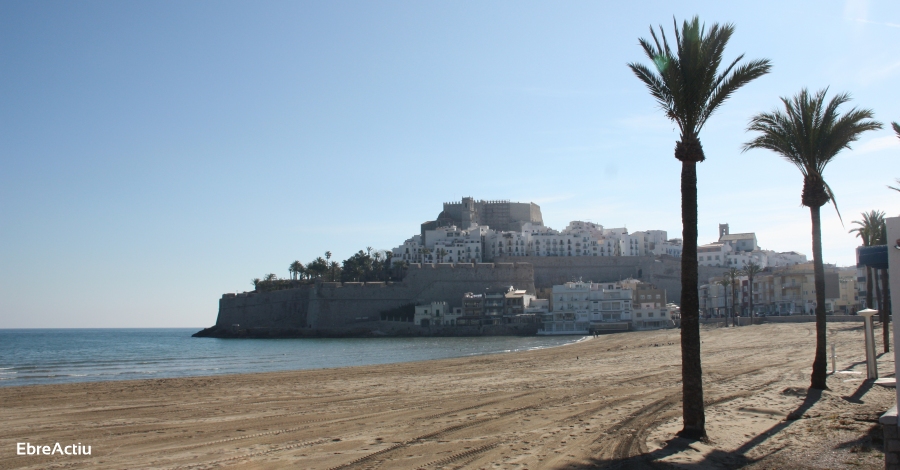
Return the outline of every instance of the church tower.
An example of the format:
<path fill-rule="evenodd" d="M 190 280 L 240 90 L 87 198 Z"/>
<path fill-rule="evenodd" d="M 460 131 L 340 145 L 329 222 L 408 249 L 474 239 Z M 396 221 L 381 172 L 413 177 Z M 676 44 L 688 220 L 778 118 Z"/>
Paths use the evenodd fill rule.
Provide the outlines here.
<path fill-rule="evenodd" d="M 729 226 L 726 222 L 726 224 L 719 224 L 719 239 L 721 240 L 722 236 L 729 235 Z"/>

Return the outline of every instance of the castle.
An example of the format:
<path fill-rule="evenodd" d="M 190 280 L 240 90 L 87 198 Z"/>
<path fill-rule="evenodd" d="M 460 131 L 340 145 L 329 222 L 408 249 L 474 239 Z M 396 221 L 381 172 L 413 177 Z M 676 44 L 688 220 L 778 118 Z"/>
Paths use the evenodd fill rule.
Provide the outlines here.
<path fill-rule="evenodd" d="M 467 292 L 479 293 L 489 288 L 514 288 L 533 294 L 576 279 L 610 282 L 631 278 L 654 285 L 668 292 L 668 301 L 681 303 L 680 239 L 667 240 L 666 231 L 656 230 L 629 233 L 625 228 L 608 229 L 591 222 L 573 221 L 561 233 L 544 226 L 540 208 L 537 204 L 478 200 L 466 196 L 460 202 L 445 203 L 437 219 L 421 224 L 421 232 L 393 251 L 393 262 L 404 262 L 409 268 L 403 282 L 318 282 L 285 290 L 222 295 L 216 326 L 205 335 L 220 336 L 239 335 L 262 336 L 315 336 L 420 334 L 407 322 L 394 322 L 384 319 L 385 313 L 416 305 L 435 302 L 459 303 Z M 501 328 L 487 331 L 483 327 L 474 329 L 456 328 L 452 334 L 529 334 L 528 330 L 505 331 Z M 720 275 L 727 267 L 700 264 L 700 280 Z"/>

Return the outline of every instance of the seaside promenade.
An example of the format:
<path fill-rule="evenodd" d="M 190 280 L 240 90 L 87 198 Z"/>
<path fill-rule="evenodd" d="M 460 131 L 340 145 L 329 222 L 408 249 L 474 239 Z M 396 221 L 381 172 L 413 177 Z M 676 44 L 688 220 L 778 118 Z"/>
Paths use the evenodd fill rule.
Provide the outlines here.
<path fill-rule="evenodd" d="M 687 442 L 672 438 L 680 426 L 680 351 L 678 330 L 643 331 L 603 336 L 571 345 L 535 351 L 398 364 L 305 371 L 151 380 L 0 388 L 0 468 L 294 468 L 319 469 L 382 468 L 386 469 L 491 468 L 526 469 L 637 468 L 807 468 L 883 468 L 878 416 L 893 405 L 894 391 L 866 382 L 862 324 L 854 323 L 829 324 L 829 340 L 836 344 L 838 373 L 828 377 L 829 391 L 809 397 L 806 392 L 815 343 L 814 323 L 757 325 L 735 328 L 705 328 L 701 331 L 709 443 Z M 91 455 L 16 456 L 19 441 L 36 445 L 73 444 L 91 445 Z M 882 376 L 893 372 L 893 353 L 878 358 Z"/>

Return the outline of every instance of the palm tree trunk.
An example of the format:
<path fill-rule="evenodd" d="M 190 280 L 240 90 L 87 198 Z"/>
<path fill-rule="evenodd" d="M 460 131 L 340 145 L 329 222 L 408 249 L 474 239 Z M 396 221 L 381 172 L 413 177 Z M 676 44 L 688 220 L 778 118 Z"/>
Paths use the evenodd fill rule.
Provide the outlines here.
<path fill-rule="evenodd" d="M 685 161 L 682 164 L 681 182 L 683 235 L 683 244 L 681 282 L 682 315 L 681 334 L 683 396 L 683 428 L 678 434 L 683 437 L 699 439 L 706 437 L 703 397 L 699 323 L 698 266 L 697 251 L 697 175 L 695 162 Z"/>
<path fill-rule="evenodd" d="M 890 330 L 889 325 L 891 308 L 888 287 L 888 270 L 881 270 L 881 286 L 879 310 L 880 314 L 880 319 L 883 331 L 883 349 L 885 353 L 890 352 Z"/>
<path fill-rule="evenodd" d="M 736 322 L 738 317 L 738 307 L 736 303 L 737 299 L 737 294 L 734 283 L 732 286 L 732 328 L 737 326 Z"/>
<path fill-rule="evenodd" d="M 827 390 L 826 379 L 827 370 L 826 353 L 826 325 L 824 268 L 822 256 L 821 231 L 820 207 L 810 207 L 812 226 L 812 232 L 814 271 L 816 299 L 816 347 L 810 389 Z"/>
<path fill-rule="evenodd" d="M 748 277 L 749 297 L 749 309 L 750 325 L 754 325 L 754 321 L 753 288 L 753 276 Z"/>

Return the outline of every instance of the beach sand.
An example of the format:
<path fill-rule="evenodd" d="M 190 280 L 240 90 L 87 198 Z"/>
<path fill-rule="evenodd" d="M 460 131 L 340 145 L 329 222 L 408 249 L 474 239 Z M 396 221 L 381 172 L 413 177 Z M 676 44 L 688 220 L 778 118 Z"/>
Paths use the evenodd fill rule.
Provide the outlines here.
<path fill-rule="evenodd" d="M 347 468 L 420 469 L 456 468 L 513 469 L 650 468 L 884 468 L 879 416 L 894 404 L 894 391 L 866 382 L 862 323 L 829 324 L 829 340 L 836 344 L 838 373 L 828 377 L 829 392 L 806 394 L 816 339 L 813 323 L 702 329 L 702 342 L 708 443 L 673 438 L 680 427 L 680 330 L 661 330 L 608 335 L 571 345 L 535 351 L 399 364 L 320 370 L 170 379 L 0 388 L 0 468 L 172 468 L 195 469 L 225 467 L 330 469 Z M 16 456 L 18 442 L 45 445 L 90 444 L 91 456 Z M 893 353 L 879 357 L 881 376 L 893 375 Z"/>

